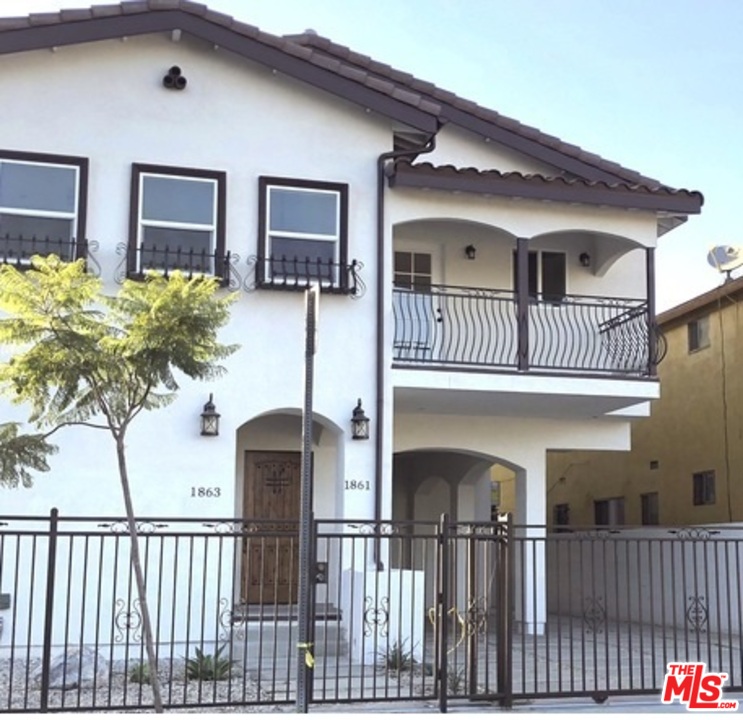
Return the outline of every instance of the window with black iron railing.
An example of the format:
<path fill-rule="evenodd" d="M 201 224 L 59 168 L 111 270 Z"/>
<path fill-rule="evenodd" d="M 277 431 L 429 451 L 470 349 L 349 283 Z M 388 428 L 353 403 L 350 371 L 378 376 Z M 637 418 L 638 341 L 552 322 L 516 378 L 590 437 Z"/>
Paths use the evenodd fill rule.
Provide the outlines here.
<path fill-rule="evenodd" d="M 127 276 L 133 279 L 143 279 L 148 272 L 153 271 L 167 277 L 175 270 L 180 271 L 190 278 L 201 276 L 219 278 L 222 285 L 227 285 L 229 281 L 230 253 L 220 254 L 203 249 L 162 246 L 151 244 L 142 244 L 136 247 L 128 246 L 127 252 L 128 262 Z"/>
<path fill-rule="evenodd" d="M 256 258 L 257 276 L 257 286 L 263 288 L 289 290 L 304 290 L 314 284 L 318 285 L 323 292 L 354 295 L 358 293 L 358 283 L 357 273 L 359 265 L 355 260 L 348 264 L 318 257 L 314 259 L 307 257 L 289 257 L 283 255 Z"/>
<path fill-rule="evenodd" d="M 0 264 L 11 264 L 21 268 L 28 267 L 33 256 L 38 255 L 42 256 L 55 255 L 65 262 L 87 257 L 88 247 L 87 241 L 72 238 L 28 237 L 17 235 L 5 234 L 0 237 Z"/>

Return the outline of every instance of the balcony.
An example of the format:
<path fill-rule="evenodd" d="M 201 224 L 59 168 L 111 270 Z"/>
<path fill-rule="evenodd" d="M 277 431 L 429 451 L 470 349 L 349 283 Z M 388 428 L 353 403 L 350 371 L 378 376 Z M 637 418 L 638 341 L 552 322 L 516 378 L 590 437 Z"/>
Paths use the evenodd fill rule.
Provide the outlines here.
<path fill-rule="evenodd" d="M 663 340 L 649 316 L 647 300 L 569 295 L 558 297 L 530 296 L 521 300 L 515 291 L 478 288 L 434 285 L 424 290 L 394 288 L 393 293 L 394 326 L 393 361 L 396 367 L 418 367 L 426 369 L 524 371 L 573 375 L 619 376 L 629 378 L 655 377 L 657 364 L 663 352 Z"/>

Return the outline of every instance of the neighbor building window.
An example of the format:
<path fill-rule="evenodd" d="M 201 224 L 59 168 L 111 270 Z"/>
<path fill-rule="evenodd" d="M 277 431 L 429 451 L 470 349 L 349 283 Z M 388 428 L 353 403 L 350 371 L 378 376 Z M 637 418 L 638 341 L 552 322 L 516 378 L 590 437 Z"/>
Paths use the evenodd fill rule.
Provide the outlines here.
<path fill-rule="evenodd" d="M 691 352 L 705 348 L 710 345 L 709 328 L 709 315 L 692 321 L 688 323 L 688 350 Z"/>
<path fill-rule="evenodd" d="M 570 523 L 570 508 L 568 503 L 561 503 L 553 506 L 553 525 L 560 533 L 560 527 L 568 526 Z"/>
<path fill-rule="evenodd" d="M 346 268 L 347 258 L 348 186 L 343 184 L 262 177 L 259 182 L 260 190 L 259 206 L 260 242 L 259 282 L 266 285 L 287 287 L 304 286 L 314 281 L 327 288 L 342 287 L 347 284 Z"/>
<path fill-rule="evenodd" d="M 642 525 L 659 525 L 659 497 L 657 492 L 651 492 L 649 493 L 641 494 L 640 498 L 641 502 L 641 521 Z"/>
<path fill-rule="evenodd" d="M 563 300 L 566 294 L 566 254 L 561 252 L 541 251 L 528 251 L 528 290 L 530 297 L 535 299 L 540 298 L 548 302 L 559 302 Z M 517 252 L 513 253 L 513 288 L 517 289 Z"/>
<path fill-rule="evenodd" d="M 693 474 L 693 503 L 695 506 L 704 505 L 710 505 L 715 504 L 716 500 L 715 495 L 715 473 L 712 469 L 707 471 L 699 472 Z"/>
<path fill-rule="evenodd" d="M 68 261 L 85 255 L 84 232 L 88 161 L 83 158 L 0 151 L 0 262 L 12 262 L 22 264 L 35 254 L 55 254 Z"/>
<path fill-rule="evenodd" d="M 614 497 L 594 502 L 594 521 L 595 525 L 624 525 L 624 497 Z"/>
<path fill-rule="evenodd" d="M 223 276 L 225 271 L 225 173 L 219 172 L 139 164 L 134 164 L 132 175 L 132 200 L 130 226 L 130 245 L 129 268 L 130 274 L 139 275 L 148 270 L 166 271 L 178 269 L 188 273 Z"/>

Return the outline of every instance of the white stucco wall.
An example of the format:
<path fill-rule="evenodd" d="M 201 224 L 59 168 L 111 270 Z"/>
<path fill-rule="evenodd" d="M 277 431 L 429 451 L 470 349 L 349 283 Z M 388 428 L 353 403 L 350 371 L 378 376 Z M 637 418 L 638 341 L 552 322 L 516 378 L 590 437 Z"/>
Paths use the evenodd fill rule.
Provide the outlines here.
<path fill-rule="evenodd" d="M 503 172 L 519 172 L 527 174 L 539 173 L 549 177 L 560 173 L 552 166 L 506 148 L 491 140 L 455 126 L 448 125 L 443 127 L 437 135 L 436 147 L 433 152 L 421 157 L 422 161 L 430 162 L 436 165 L 450 164 L 460 168 L 473 167 L 484 169 L 493 169 Z"/>
<path fill-rule="evenodd" d="M 227 172 L 226 247 L 241 258 L 236 270 L 246 279 L 251 271 L 245 259 L 257 253 L 258 177 L 263 174 L 344 183 L 349 185 L 349 257 L 362 261 L 369 291 L 362 299 L 324 295 L 320 298 L 319 345 L 315 360 L 315 411 L 342 431 L 336 456 L 349 460 L 345 469 L 319 464 L 325 488 L 317 509 L 329 514 L 342 512 L 343 498 L 335 491 L 336 473 L 373 482 L 373 441 L 357 444 L 346 457 L 342 448 L 349 443 L 350 415 L 358 397 L 372 407 L 374 394 L 375 301 L 372 279 L 375 273 L 375 184 L 377 155 L 391 146 L 390 125 L 350 104 L 185 37 L 176 44 L 165 34 L 0 57 L 0 92 L 13 100 L 3 117 L 2 149 L 82 156 L 90 159 L 87 236 L 101 245 L 95 254 L 107 291 L 115 292 L 114 274 L 123 258 L 115 250 L 128 236 L 131 163 L 140 162 Z M 239 511 L 236 430 L 254 417 L 280 409 L 297 412 L 303 404 L 304 300 L 302 293 L 264 291 L 248 292 L 242 289 L 221 340 L 240 344 L 240 350 L 224 363 L 228 373 L 207 385 L 183 381 L 177 401 L 168 409 L 140 417 L 127 438 L 135 507 L 142 514 L 232 516 Z M 38 476 L 33 490 L 2 493 L 0 512 L 45 512 L 54 505 L 64 513 L 121 513 L 113 444 L 106 435 L 81 428 L 58 433 L 61 453 L 53 459 L 53 473 Z M 199 415 L 210 391 L 222 418 L 219 438 L 199 437 Z M 161 79 L 172 65 L 179 65 L 189 82 L 183 93 L 164 90 Z M 195 500 L 190 496 L 194 486 L 220 487 L 220 498 Z"/>

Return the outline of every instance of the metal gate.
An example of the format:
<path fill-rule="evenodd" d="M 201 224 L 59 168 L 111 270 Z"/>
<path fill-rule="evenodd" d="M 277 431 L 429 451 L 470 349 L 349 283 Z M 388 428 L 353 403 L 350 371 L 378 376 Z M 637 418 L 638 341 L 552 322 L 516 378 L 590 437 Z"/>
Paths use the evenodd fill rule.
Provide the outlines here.
<path fill-rule="evenodd" d="M 743 528 L 572 528 L 549 535 L 544 527 L 514 525 L 509 517 L 492 523 L 455 523 L 445 516 L 436 522 L 313 521 L 310 567 L 291 568 L 298 528 L 245 519 L 143 518 L 137 522 L 155 635 L 159 675 L 167 708 L 296 705 L 299 658 L 311 703 L 417 702 L 446 711 L 451 703 L 511 704 L 522 699 L 647 694 L 659 697 L 668 663 L 702 661 L 710 672 L 728 673 L 725 692 L 743 692 Z M 0 517 L 0 712 L 119 710 L 151 707 L 152 697 L 142 635 L 141 609 L 134 585 L 125 523 L 116 518 L 58 517 L 54 511 L 49 517 Z M 299 603 L 272 583 L 281 573 L 267 571 L 265 563 L 278 562 L 283 551 L 290 561 L 282 583 L 296 582 L 302 572 L 309 581 L 309 644 L 299 643 Z M 258 603 L 241 597 L 244 572 L 255 572 Z"/>

